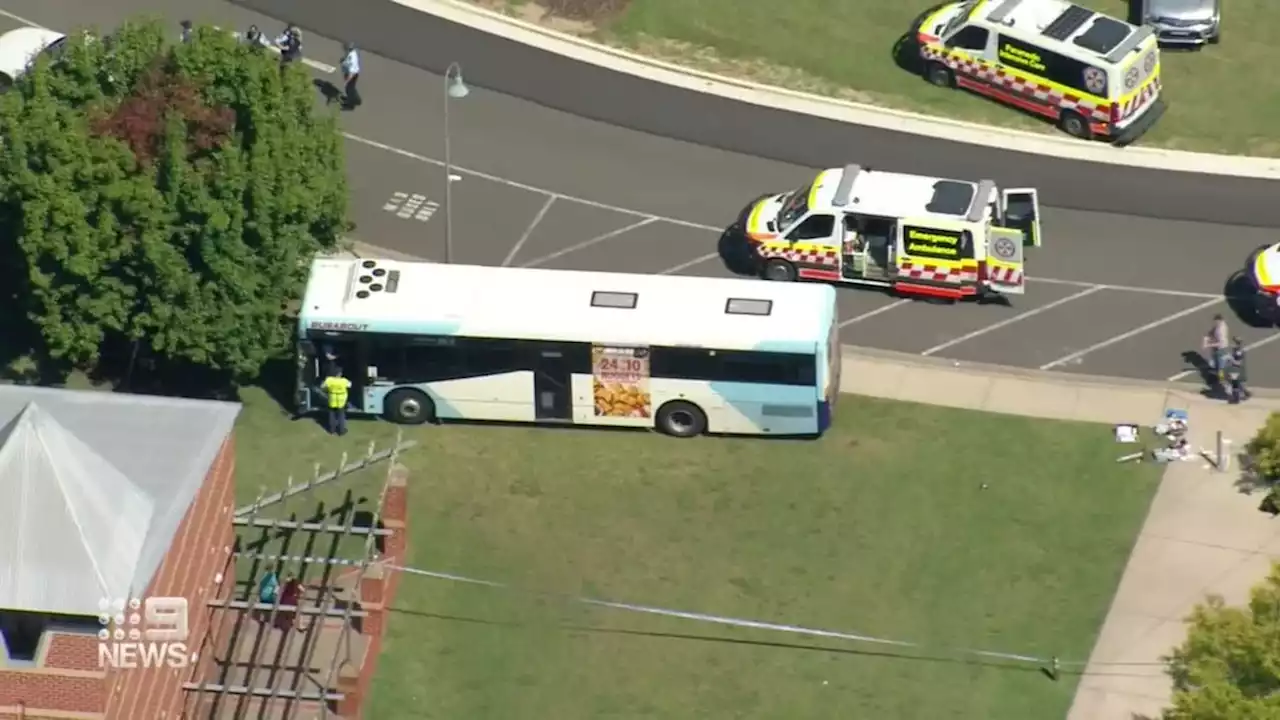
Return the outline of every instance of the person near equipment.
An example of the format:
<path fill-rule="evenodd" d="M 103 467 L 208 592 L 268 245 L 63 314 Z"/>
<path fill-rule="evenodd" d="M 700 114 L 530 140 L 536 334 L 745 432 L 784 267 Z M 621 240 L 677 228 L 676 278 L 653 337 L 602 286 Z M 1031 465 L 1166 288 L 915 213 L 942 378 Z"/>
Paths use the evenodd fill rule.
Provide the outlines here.
<path fill-rule="evenodd" d="M 1230 352 L 1225 361 L 1225 369 L 1224 373 L 1228 400 L 1231 404 L 1238 404 L 1252 395 L 1246 387 L 1245 346 L 1241 338 L 1235 338 Z"/>
<path fill-rule="evenodd" d="M 1230 333 L 1226 322 L 1222 314 L 1216 314 L 1210 329 L 1204 338 L 1203 347 L 1208 353 L 1212 371 L 1215 375 L 1216 382 L 1220 384 L 1224 378 L 1225 361 L 1230 351 Z"/>
<path fill-rule="evenodd" d="M 289 24 L 282 35 L 277 38 L 275 44 L 280 49 L 282 65 L 302 59 L 302 38 L 300 29 L 295 25 Z"/>
<path fill-rule="evenodd" d="M 346 407 L 352 382 L 344 377 L 342 368 L 335 364 L 323 382 L 322 388 L 328 400 L 328 431 L 332 434 L 341 436 L 346 434 Z"/>
<path fill-rule="evenodd" d="M 182 20 L 180 24 L 181 30 L 180 38 L 182 43 L 189 43 L 193 36 L 193 23 L 189 20 Z"/>
<path fill-rule="evenodd" d="M 297 616 L 297 607 L 300 603 L 303 587 L 298 579 L 292 575 L 288 575 L 280 593 L 280 601 L 275 620 L 275 627 L 284 632 L 295 628 Z"/>
<path fill-rule="evenodd" d="M 359 55 L 354 44 L 349 42 L 344 45 L 344 55 L 341 61 L 341 67 L 345 84 L 343 108 L 351 111 L 363 103 L 357 87 L 360 71 L 360 64 Z"/>
<path fill-rule="evenodd" d="M 278 573 L 275 566 L 273 564 L 260 579 L 258 587 L 258 603 L 266 605 L 275 604 L 280 589 Z M 260 608 L 255 614 L 261 619 L 265 618 L 269 611 Z"/>

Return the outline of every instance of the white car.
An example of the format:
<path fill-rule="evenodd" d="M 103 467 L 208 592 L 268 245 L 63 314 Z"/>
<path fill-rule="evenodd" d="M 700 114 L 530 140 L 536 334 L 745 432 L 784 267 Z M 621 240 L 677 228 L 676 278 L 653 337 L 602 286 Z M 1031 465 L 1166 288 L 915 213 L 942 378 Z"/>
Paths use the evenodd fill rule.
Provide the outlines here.
<path fill-rule="evenodd" d="M 0 92 L 6 92 L 20 76 L 25 73 L 37 56 L 43 53 L 55 53 L 65 44 L 66 36 L 58 32 L 41 28 L 23 27 L 0 35 Z"/>

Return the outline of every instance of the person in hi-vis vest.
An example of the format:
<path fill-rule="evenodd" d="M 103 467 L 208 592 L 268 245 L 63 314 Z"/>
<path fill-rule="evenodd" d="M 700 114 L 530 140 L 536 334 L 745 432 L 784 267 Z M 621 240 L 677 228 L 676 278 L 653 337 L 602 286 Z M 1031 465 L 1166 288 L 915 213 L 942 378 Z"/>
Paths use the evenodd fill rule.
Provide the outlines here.
<path fill-rule="evenodd" d="M 328 400 L 328 429 L 331 434 L 345 435 L 347 431 L 346 422 L 346 408 L 352 383 L 343 376 L 342 368 L 334 364 L 322 384 L 322 388 Z"/>

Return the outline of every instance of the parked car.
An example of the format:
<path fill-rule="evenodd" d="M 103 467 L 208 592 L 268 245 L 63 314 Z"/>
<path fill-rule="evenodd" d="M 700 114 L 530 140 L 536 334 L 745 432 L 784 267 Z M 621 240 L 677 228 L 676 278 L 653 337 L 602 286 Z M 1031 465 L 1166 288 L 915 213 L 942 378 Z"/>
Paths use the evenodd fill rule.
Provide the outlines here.
<path fill-rule="evenodd" d="M 0 35 L 0 92 L 6 92 L 20 76 L 25 73 L 37 56 L 43 53 L 57 53 L 65 44 L 67 38 L 63 34 L 42 28 L 24 27 Z"/>
<path fill-rule="evenodd" d="M 1221 14 L 1222 0 L 1143 0 L 1142 21 L 1156 30 L 1158 41 L 1165 46 L 1199 47 L 1208 44 L 1217 44 L 1221 37 Z"/>

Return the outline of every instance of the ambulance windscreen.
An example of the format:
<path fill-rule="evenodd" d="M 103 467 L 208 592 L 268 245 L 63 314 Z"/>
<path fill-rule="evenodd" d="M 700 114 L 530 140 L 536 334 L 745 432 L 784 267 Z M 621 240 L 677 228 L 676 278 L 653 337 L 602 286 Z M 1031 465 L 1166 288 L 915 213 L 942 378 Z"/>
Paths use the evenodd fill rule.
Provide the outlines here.
<path fill-rule="evenodd" d="M 1134 29 L 1129 24 L 1099 14 L 1093 19 L 1092 23 L 1086 30 L 1075 37 L 1073 43 L 1079 46 L 1105 56 L 1125 41 Z"/>
<path fill-rule="evenodd" d="M 966 215 L 973 201 L 975 190 L 974 184 L 964 182 L 948 180 L 941 180 L 933 184 L 933 195 L 925 207 L 928 212 L 941 215 L 962 216 Z"/>

